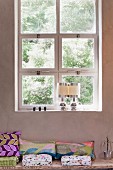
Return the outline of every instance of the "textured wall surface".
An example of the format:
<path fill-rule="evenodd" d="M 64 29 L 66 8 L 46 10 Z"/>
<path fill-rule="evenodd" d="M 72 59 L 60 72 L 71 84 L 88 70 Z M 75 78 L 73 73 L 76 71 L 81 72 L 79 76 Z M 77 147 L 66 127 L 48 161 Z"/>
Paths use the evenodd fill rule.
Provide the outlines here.
<path fill-rule="evenodd" d="M 58 112 L 42 113 L 40 112 L 18 113 L 14 111 L 14 0 L 0 0 L 0 131 L 4 131 L 21 130 L 22 132 L 22 137 L 26 139 L 39 140 L 57 140 L 83 142 L 81 141 L 95 140 L 95 150 L 97 157 L 100 156 L 102 151 L 100 146 L 102 142 L 108 134 L 113 142 L 113 11 L 113 0 L 103 0 L 103 111 L 101 112 Z"/>

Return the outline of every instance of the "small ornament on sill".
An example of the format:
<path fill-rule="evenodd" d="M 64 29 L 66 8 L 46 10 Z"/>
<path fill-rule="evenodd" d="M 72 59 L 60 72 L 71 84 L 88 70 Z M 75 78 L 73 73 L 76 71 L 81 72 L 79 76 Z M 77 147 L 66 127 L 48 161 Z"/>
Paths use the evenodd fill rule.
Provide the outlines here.
<path fill-rule="evenodd" d="M 41 105 L 39 108 L 39 111 L 41 111 Z"/>
<path fill-rule="evenodd" d="M 36 111 L 36 107 L 33 107 L 33 111 Z"/>
<path fill-rule="evenodd" d="M 46 105 L 44 108 L 44 111 L 46 111 Z"/>
<path fill-rule="evenodd" d="M 104 147 L 106 144 L 106 150 L 104 152 L 104 159 L 109 160 L 112 158 L 112 146 L 111 145 L 113 142 L 109 140 L 108 136 L 106 137 L 106 141 L 103 142 Z"/>

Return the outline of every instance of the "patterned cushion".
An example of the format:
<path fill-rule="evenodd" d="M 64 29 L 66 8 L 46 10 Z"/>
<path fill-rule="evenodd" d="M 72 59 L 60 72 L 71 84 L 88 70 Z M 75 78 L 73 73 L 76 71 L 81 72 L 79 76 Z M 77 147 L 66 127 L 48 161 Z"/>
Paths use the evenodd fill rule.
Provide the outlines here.
<path fill-rule="evenodd" d="M 51 142 L 49 144 L 49 142 L 47 143 L 33 142 L 25 140 L 20 139 L 20 153 L 21 155 L 36 154 L 48 154 L 54 157 L 56 157 L 55 143 Z"/>
<path fill-rule="evenodd" d="M 93 160 L 95 159 L 94 150 L 94 143 L 92 140 L 91 142 L 79 143 L 68 143 L 60 142 L 56 142 L 56 153 L 57 151 L 56 156 L 56 158 L 59 159 L 63 156 L 68 155 L 76 155 L 80 156 L 85 155 L 91 156 L 92 161 Z"/>
<path fill-rule="evenodd" d="M 0 140 L 9 139 L 15 139 L 15 140 L 19 139 L 19 138 L 21 134 L 21 132 L 20 131 L 16 131 L 11 133 L 10 132 L 2 133 L 0 133 Z"/>
<path fill-rule="evenodd" d="M 14 156 L 15 157 L 0 157 L 0 167 L 3 166 L 1 167 L 8 166 L 16 166 L 17 162 L 19 161 L 18 158 Z"/>
<path fill-rule="evenodd" d="M 64 166 L 75 166 L 76 165 L 78 166 L 81 165 L 79 166 L 83 165 L 90 166 L 91 164 L 91 157 L 89 156 L 78 156 L 75 155 L 71 156 L 62 156 L 61 160 L 61 164 Z"/>
<path fill-rule="evenodd" d="M 36 155 L 32 154 L 28 154 L 30 155 L 24 155 L 22 161 L 22 165 L 25 166 L 50 166 L 52 163 L 52 156 L 45 154 Z"/>
<path fill-rule="evenodd" d="M 18 140 L 12 139 L 3 139 L 5 140 L 0 140 L 0 155 L 1 157 L 6 156 L 20 156 L 19 148 L 18 144 Z"/>
<path fill-rule="evenodd" d="M 4 133 L 0 134 L 0 157 L 9 156 L 20 156 L 19 147 L 19 137 L 21 133 L 19 132 L 15 132 L 11 133 Z"/>

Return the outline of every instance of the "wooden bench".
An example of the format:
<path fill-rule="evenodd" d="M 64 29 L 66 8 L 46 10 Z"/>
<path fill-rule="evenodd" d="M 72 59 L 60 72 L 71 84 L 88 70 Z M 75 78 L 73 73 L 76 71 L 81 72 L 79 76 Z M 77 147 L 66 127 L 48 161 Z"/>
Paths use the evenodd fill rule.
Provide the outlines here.
<path fill-rule="evenodd" d="M 0 170 L 6 169 L 13 170 L 24 170 L 28 169 L 30 170 L 34 170 L 38 169 L 39 170 L 75 170 L 73 169 L 78 170 L 94 170 L 92 169 L 97 170 L 105 170 L 103 169 L 109 170 L 113 170 L 113 158 L 112 160 L 108 160 L 98 159 L 94 161 L 91 166 L 62 166 L 60 162 L 61 161 L 53 161 L 53 164 L 50 166 L 43 166 L 27 167 L 23 167 L 21 163 L 20 163 L 15 167 L 0 167 Z"/>

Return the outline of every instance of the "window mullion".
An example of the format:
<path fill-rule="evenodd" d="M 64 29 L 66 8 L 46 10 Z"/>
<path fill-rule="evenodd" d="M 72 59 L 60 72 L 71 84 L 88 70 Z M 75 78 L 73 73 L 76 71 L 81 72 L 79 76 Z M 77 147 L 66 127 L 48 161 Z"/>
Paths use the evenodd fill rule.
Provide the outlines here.
<path fill-rule="evenodd" d="M 21 0 L 18 0 L 18 35 L 22 34 L 21 33 Z"/>
<path fill-rule="evenodd" d="M 23 74 L 26 73 L 27 74 L 28 73 L 37 74 L 37 72 L 44 73 L 49 73 L 47 74 L 51 73 L 55 73 L 59 72 L 55 69 L 45 68 L 31 68 L 21 69 L 21 67 L 19 72 Z"/>
<path fill-rule="evenodd" d="M 56 0 L 56 12 L 57 20 L 56 25 L 57 29 L 55 30 L 57 30 L 56 34 L 57 38 L 57 48 L 55 52 L 57 57 L 56 62 L 56 66 L 58 73 L 59 71 L 60 59 L 60 38 L 59 40 L 60 32 L 60 0 Z M 57 75 L 57 83 L 60 82 L 59 77 L 59 73 Z M 57 88 L 57 86 L 55 87 Z M 57 89 L 55 90 L 57 91 Z"/>
<path fill-rule="evenodd" d="M 72 34 L 65 33 L 67 34 L 60 34 L 60 38 L 95 38 L 97 37 L 97 34 L 87 34 L 89 33 L 85 34 L 78 34 L 72 33 L 74 34 L 70 33 Z M 78 36 L 79 36 L 80 37 L 78 37 Z"/>
<path fill-rule="evenodd" d="M 18 105 L 20 111 L 22 108 L 22 75 L 19 71 L 19 88 L 18 92 L 19 96 L 19 104 Z"/>
<path fill-rule="evenodd" d="M 57 16 L 56 21 L 56 27 L 57 35 L 61 34 L 60 33 L 60 0 L 56 0 L 56 18 Z"/>
<path fill-rule="evenodd" d="M 96 20 L 95 18 L 96 22 L 95 20 L 96 26 L 96 33 L 98 36 L 99 32 L 99 7 L 98 9 L 99 5 L 98 7 L 99 3 L 98 0 L 95 0 L 95 4 L 96 10 L 95 8 L 96 12 Z"/>
<path fill-rule="evenodd" d="M 30 38 L 38 38 L 36 39 L 43 38 L 56 38 L 56 34 L 20 34 L 20 36 L 19 34 L 20 38 L 24 38 L 22 39 L 27 38 L 25 39 Z"/>

